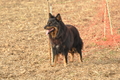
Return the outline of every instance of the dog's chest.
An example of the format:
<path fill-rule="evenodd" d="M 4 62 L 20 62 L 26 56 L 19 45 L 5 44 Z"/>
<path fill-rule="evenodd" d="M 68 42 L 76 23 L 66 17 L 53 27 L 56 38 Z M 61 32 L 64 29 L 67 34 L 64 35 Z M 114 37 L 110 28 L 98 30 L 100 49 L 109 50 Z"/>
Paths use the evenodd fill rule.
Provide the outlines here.
<path fill-rule="evenodd" d="M 63 44 L 61 43 L 63 42 L 59 39 L 53 39 L 51 40 L 52 44 L 57 45 Z"/>
<path fill-rule="evenodd" d="M 53 41 L 52 39 L 52 47 L 59 52 L 63 51 L 63 47 L 64 48 L 61 40 L 54 39 Z"/>
<path fill-rule="evenodd" d="M 59 53 L 63 52 L 64 49 L 62 45 L 52 45 L 54 50 L 55 50 Z"/>

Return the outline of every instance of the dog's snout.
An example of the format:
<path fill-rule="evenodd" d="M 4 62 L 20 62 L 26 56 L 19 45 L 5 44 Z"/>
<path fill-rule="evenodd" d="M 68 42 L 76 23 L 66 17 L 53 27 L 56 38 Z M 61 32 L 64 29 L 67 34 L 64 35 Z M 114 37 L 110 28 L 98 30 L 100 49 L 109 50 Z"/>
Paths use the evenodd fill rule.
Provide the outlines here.
<path fill-rule="evenodd" d="M 44 29 L 46 29 L 46 26 L 44 26 Z"/>

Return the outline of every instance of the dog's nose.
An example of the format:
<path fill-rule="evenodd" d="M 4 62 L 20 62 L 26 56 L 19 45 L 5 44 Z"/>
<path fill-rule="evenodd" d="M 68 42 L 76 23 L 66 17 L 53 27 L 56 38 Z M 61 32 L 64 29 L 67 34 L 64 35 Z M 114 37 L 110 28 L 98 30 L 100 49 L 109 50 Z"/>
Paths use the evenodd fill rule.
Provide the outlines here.
<path fill-rule="evenodd" d="M 46 26 L 44 26 L 44 29 L 46 29 Z"/>

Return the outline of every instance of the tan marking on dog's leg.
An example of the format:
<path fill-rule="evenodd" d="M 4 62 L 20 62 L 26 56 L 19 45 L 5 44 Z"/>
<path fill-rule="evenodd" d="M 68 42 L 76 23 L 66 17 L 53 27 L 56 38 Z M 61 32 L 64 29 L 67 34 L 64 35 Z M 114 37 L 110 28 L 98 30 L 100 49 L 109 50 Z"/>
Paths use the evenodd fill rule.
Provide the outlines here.
<path fill-rule="evenodd" d="M 55 61 L 56 64 L 58 60 L 58 56 L 60 55 L 56 55 L 55 59 L 56 63 Z"/>
<path fill-rule="evenodd" d="M 81 62 L 80 55 L 79 56 L 79 62 Z"/>
<path fill-rule="evenodd" d="M 55 57 L 53 65 L 51 65 L 52 67 L 56 66 L 56 64 L 58 60 L 58 55 L 55 55 Z"/>
<path fill-rule="evenodd" d="M 80 54 L 78 54 L 79 56 L 79 62 L 83 62 L 82 58 L 81 60 L 82 56 L 81 58 Z"/>
<path fill-rule="evenodd" d="M 71 57 L 70 61 L 73 62 L 74 58 L 74 53 L 70 53 L 70 57 Z"/>
<path fill-rule="evenodd" d="M 63 54 L 64 60 L 64 67 L 68 66 L 67 65 L 66 60 L 64 55 Z"/>
<path fill-rule="evenodd" d="M 60 55 L 60 54 L 58 54 L 56 60 L 57 62 L 59 57 Z"/>

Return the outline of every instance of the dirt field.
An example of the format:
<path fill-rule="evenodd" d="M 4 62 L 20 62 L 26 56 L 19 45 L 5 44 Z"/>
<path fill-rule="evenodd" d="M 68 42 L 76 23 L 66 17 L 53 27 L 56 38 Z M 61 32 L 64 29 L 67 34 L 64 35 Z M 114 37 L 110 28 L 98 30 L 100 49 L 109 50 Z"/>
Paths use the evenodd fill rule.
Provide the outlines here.
<path fill-rule="evenodd" d="M 102 30 L 101 26 L 105 25 L 103 24 L 101 14 L 99 14 L 99 10 L 101 10 L 102 0 L 58 0 L 60 1 L 54 0 L 53 3 L 53 14 L 55 14 L 60 13 L 64 22 L 68 24 L 71 24 L 76 26 L 79 30 L 82 38 L 84 42 L 83 56 L 84 62 L 79 64 L 77 55 L 75 55 L 74 63 L 69 61 L 68 66 L 64 67 L 63 65 L 62 56 L 58 63 L 56 67 L 50 67 L 49 63 L 48 42 L 48 38 L 44 29 L 43 28 L 47 21 L 48 17 L 48 11 L 47 0 L 1 0 L 0 3 L 0 80 L 120 80 L 120 37 L 119 39 L 120 31 L 120 0 L 109 0 L 110 9 L 113 28 L 118 37 L 115 39 L 116 41 L 114 46 L 110 45 L 104 46 L 106 45 L 97 45 L 94 41 L 93 36 L 94 34 L 99 34 L 101 29 Z M 86 30 L 92 26 L 97 29 L 95 30 L 97 31 L 92 31 L 94 33 L 89 33 L 90 31 Z M 94 37 L 95 39 L 101 36 L 97 35 L 96 36 L 98 37 Z M 106 40 L 108 39 L 103 39 L 102 37 L 100 39 L 108 41 Z M 114 42 L 109 42 L 112 43 Z"/>

